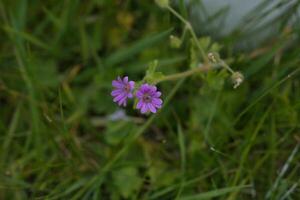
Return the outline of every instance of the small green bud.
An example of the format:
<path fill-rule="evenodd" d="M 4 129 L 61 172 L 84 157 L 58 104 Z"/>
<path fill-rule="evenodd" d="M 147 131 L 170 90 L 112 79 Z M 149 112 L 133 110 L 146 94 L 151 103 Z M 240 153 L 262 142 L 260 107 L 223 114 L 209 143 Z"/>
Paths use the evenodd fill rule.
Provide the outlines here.
<path fill-rule="evenodd" d="M 175 49 L 180 48 L 182 42 L 181 39 L 175 36 L 171 35 L 170 38 L 170 46 L 173 48 L 177 48 Z"/>
<path fill-rule="evenodd" d="M 231 79 L 234 85 L 233 86 L 234 90 L 235 89 L 240 86 L 240 84 L 244 81 L 244 77 L 242 73 L 238 72 L 234 72 L 231 77 Z"/>
<path fill-rule="evenodd" d="M 214 52 L 211 52 L 208 54 L 208 58 L 210 62 L 215 63 L 219 63 L 220 61 L 220 57 L 218 53 Z"/>
<path fill-rule="evenodd" d="M 162 8 L 166 8 L 169 4 L 169 0 L 155 0 L 156 4 L 160 7 Z"/>

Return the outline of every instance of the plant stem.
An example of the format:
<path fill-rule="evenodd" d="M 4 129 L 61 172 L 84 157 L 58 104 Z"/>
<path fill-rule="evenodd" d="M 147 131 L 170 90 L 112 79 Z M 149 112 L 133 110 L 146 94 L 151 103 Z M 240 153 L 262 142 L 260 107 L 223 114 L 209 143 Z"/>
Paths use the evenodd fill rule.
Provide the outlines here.
<path fill-rule="evenodd" d="M 227 63 L 222 60 L 221 60 L 219 64 L 226 69 L 232 74 L 236 73 L 231 69 L 232 68 L 228 66 Z"/>
<path fill-rule="evenodd" d="M 185 19 L 175 10 L 170 6 L 168 5 L 166 8 L 175 16 L 184 23 L 187 28 L 191 34 L 193 39 L 195 42 L 201 54 L 201 55 L 203 58 L 206 64 L 209 61 L 207 56 L 205 53 L 205 52 L 199 43 L 198 39 L 190 23 L 191 22 L 189 22 Z"/>
<path fill-rule="evenodd" d="M 175 16 L 185 24 L 185 25 L 190 24 L 187 20 L 182 17 L 179 13 L 170 6 L 169 5 L 166 7 L 173 15 L 174 13 L 174 17 Z"/>
<path fill-rule="evenodd" d="M 208 64 L 198 67 L 182 72 L 169 75 L 166 76 L 162 78 L 157 80 L 156 83 L 156 84 L 160 82 L 167 81 L 177 80 L 178 79 L 190 76 L 200 72 L 205 72 L 214 69 L 218 67 L 217 65 L 215 65 Z"/>
<path fill-rule="evenodd" d="M 188 28 L 189 29 L 192 36 L 198 48 L 199 49 L 202 56 L 205 62 L 206 63 L 210 62 L 209 61 L 206 54 L 205 53 L 203 49 L 199 43 L 198 39 L 191 25 L 189 23 Z"/>

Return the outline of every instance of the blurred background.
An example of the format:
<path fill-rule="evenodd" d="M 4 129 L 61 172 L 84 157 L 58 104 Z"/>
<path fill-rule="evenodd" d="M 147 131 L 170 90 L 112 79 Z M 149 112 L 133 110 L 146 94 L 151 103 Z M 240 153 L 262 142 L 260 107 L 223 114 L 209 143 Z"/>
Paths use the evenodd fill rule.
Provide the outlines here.
<path fill-rule="evenodd" d="M 117 77 L 126 75 L 137 81 L 142 79 L 149 63 L 158 60 L 158 70 L 167 75 L 188 70 L 195 60 L 188 34 L 182 38 L 181 48 L 172 48 L 169 42 L 170 35 L 181 37 L 183 26 L 181 22 L 167 11 L 156 5 L 154 1 L 118 0 L 1 0 L 0 5 L 0 161 L 0 199 L 147 199 L 162 200 L 181 199 L 185 200 L 202 199 L 300 199 L 299 179 L 300 175 L 299 151 L 300 133 L 300 83 L 299 0 L 229 0 L 225 1 L 209 0 L 177 0 L 171 2 L 171 6 L 191 22 L 207 53 L 211 50 L 219 51 L 222 58 L 234 69 L 243 73 L 246 79 L 239 88 L 233 90 L 229 75 L 221 70 L 174 81 L 161 83 L 157 86 L 163 93 L 164 106 L 160 113 L 153 115 L 142 115 L 134 109 L 132 103 L 125 108 L 119 108 L 112 100 L 110 93 L 112 89 L 111 81 Z"/>

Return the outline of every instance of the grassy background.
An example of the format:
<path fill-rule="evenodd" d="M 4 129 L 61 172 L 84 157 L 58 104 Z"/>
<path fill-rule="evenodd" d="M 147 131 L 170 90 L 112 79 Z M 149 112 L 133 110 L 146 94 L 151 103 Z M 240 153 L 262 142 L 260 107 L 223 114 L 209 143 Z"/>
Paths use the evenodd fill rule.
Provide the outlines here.
<path fill-rule="evenodd" d="M 49 1 L 27 0 L 2 0 L 0 4 L 0 106 L 0 199 L 173 199 L 249 199 L 300 199 L 299 181 L 300 99 L 299 65 L 300 59 L 299 26 L 291 24 L 288 19 L 296 14 L 290 9 L 269 25 L 279 24 L 278 32 L 255 48 L 242 50 L 239 44 L 254 34 L 243 32 L 243 25 L 224 38 L 218 38 L 218 46 L 222 47 L 221 54 L 234 69 L 243 72 L 246 78 L 242 86 L 235 90 L 228 79 L 220 79 L 221 72 L 195 76 L 182 80 L 160 83 L 159 88 L 163 92 L 164 106 L 159 114 L 148 116 L 141 115 L 130 106 L 126 108 L 126 120 L 111 120 L 111 115 L 118 110 L 110 95 L 111 81 L 118 75 L 129 75 L 132 80 L 142 80 L 148 63 L 155 59 L 159 61 L 159 70 L 167 74 L 188 70 L 191 60 L 188 38 L 180 49 L 171 49 L 168 40 L 170 34 L 179 35 L 183 26 L 166 11 L 159 9 L 152 1 L 58 0 Z M 260 6 L 251 19 L 254 24 L 267 14 Z M 184 14 L 184 8 L 176 8 Z"/>

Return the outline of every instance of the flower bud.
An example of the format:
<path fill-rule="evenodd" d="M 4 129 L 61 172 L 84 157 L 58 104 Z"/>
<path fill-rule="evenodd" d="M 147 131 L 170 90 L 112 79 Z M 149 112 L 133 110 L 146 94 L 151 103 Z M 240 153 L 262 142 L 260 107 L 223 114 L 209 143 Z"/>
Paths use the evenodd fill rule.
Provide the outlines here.
<path fill-rule="evenodd" d="M 155 0 L 156 3 L 159 7 L 164 8 L 168 6 L 169 4 L 169 0 Z"/>
<path fill-rule="evenodd" d="M 234 90 L 235 89 L 240 86 L 241 83 L 243 82 L 244 78 L 243 74 L 239 72 L 234 72 L 231 77 L 231 79 L 234 85 L 233 86 Z"/>
<path fill-rule="evenodd" d="M 210 62 L 215 63 L 219 63 L 220 61 L 220 57 L 218 53 L 214 52 L 210 52 L 209 54 L 208 52 L 208 58 Z"/>

